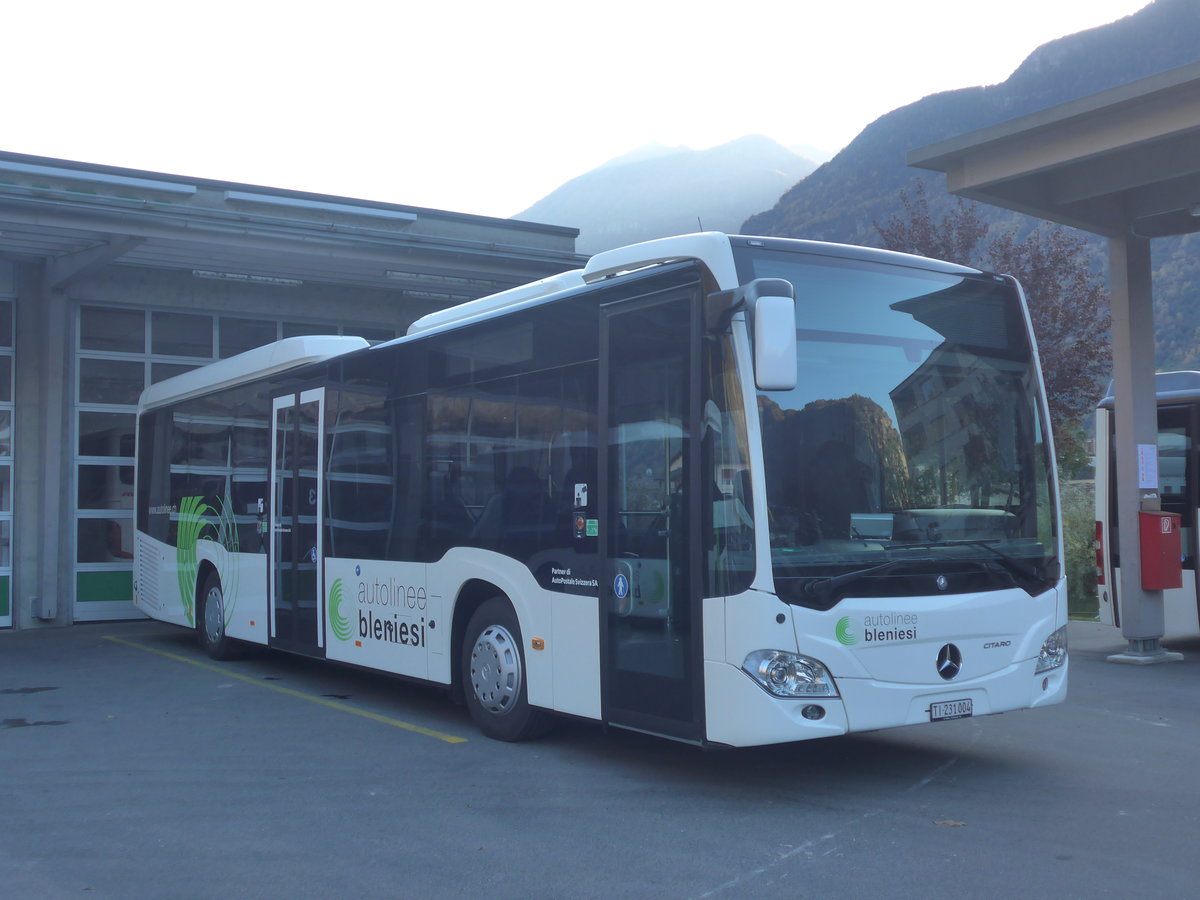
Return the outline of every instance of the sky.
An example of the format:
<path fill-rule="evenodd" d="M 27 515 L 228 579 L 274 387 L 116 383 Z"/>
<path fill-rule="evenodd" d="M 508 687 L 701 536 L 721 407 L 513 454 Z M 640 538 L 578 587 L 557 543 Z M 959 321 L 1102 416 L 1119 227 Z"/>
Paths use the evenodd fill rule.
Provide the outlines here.
<path fill-rule="evenodd" d="M 687 0 L 510 0 L 506 3 L 471 0 L 287 0 L 129 0 L 36 2 L 9 0 L 0 25 L 0 150 L 62 159 L 501 217 L 514 216 L 565 182 L 647 143 L 706 149 L 749 134 L 764 134 L 786 145 L 809 144 L 834 155 L 877 117 L 935 92 L 1003 81 L 1039 44 L 1118 19 L 1148 5 L 1148 0 L 889 0 Z"/>

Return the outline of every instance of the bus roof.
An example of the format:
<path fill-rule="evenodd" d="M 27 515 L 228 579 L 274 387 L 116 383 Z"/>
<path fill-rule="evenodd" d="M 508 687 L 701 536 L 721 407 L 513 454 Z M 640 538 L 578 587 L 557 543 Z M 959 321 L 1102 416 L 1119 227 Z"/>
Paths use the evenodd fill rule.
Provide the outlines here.
<path fill-rule="evenodd" d="M 695 259 L 705 264 L 722 290 L 732 290 L 739 285 L 732 258 L 730 236 L 719 232 L 702 232 L 693 234 L 668 237 L 643 242 L 598 253 L 589 260 L 583 271 L 584 280 L 591 283 L 626 272 L 630 272 L 650 266 Z"/>
<path fill-rule="evenodd" d="M 980 270 L 950 263 L 891 251 L 840 244 L 787 238 L 767 238 L 726 234 L 719 232 L 701 232 L 660 238 L 600 252 L 590 258 L 584 268 L 564 272 L 504 291 L 433 312 L 417 319 L 408 328 L 405 338 L 443 327 L 456 326 L 514 309 L 519 305 L 548 298 L 575 288 L 660 265 L 696 259 L 706 266 L 721 290 L 735 289 L 739 283 L 732 248 L 747 245 L 926 269 L 951 274 L 981 274 Z"/>
<path fill-rule="evenodd" d="M 738 284 L 732 260 L 730 237 L 720 232 L 705 232 L 657 239 L 601 252 L 592 256 L 584 268 L 567 271 L 537 281 L 431 313 L 414 321 L 407 331 L 407 336 L 495 314 L 523 303 L 623 274 L 653 266 L 693 259 L 701 261 L 706 265 L 723 288 L 730 289 Z"/>
<path fill-rule="evenodd" d="M 1200 400 L 1200 372 L 1193 371 L 1158 372 L 1155 377 L 1155 390 L 1158 401 L 1187 401 Z M 1115 400 L 1113 383 L 1110 382 L 1104 397 L 1098 404 L 1099 408 L 1114 409 Z"/>
<path fill-rule="evenodd" d="M 162 381 L 147 388 L 142 392 L 139 403 L 139 413 L 151 408 L 179 401 L 254 380 L 267 375 L 278 373 L 307 364 L 326 360 L 368 347 L 368 341 L 362 337 L 333 336 L 302 336 L 289 338 L 245 352 Z"/>
<path fill-rule="evenodd" d="M 465 302 L 430 313 L 415 320 L 408 328 L 406 334 L 411 335 L 479 316 L 496 313 L 525 301 L 542 297 L 584 284 L 581 269 L 574 269 L 500 292 Z"/>

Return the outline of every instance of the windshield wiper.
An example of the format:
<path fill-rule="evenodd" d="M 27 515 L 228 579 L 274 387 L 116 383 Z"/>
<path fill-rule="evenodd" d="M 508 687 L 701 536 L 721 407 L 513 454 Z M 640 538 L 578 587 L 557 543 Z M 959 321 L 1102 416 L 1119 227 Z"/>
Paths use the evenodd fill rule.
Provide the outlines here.
<path fill-rule="evenodd" d="M 1041 575 L 1037 566 L 1024 564 L 1021 559 L 1004 552 L 985 540 L 942 540 L 911 543 L 898 543 L 887 545 L 888 549 L 952 547 L 966 546 L 983 548 L 993 554 L 997 562 L 1014 578 L 1029 581 L 1041 581 Z"/>
<path fill-rule="evenodd" d="M 883 573 L 898 567 L 935 561 L 932 557 L 895 559 L 873 566 L 823 578 L 814 578 L 804 583 L 801 590 L 804 595 L 816 598 L 823 604 L 829 605 L 834 598 L 834 593 L 862 579 Z"/>

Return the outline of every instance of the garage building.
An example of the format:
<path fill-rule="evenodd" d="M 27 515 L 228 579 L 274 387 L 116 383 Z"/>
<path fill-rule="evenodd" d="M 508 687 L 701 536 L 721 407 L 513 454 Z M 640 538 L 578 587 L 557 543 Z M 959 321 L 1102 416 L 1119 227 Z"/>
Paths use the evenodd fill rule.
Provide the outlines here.
<path fill-rule="evenodd" d="M 0 627 L 23 628 L 138 616 L 131 603 L 134 419 L 138 395 L 149 384 L 281 338 L 309 334 L 347 334 L 378 342 L 403 334 L 409 323 L 428 312 L 577 267 L 576 229 L 0 152 Z"/>

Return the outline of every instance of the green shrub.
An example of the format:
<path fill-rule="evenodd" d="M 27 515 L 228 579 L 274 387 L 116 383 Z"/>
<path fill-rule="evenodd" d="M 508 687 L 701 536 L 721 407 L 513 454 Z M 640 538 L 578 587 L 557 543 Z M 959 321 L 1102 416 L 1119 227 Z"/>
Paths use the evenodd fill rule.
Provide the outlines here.
<path fill-rule="evenodd" d="M 1064 539 L 1065 569 L 1068 581 L 1068 606 L 1070 615 L 1092 618 L 1098 616 L 1094 544 L 1095 535 L 1094 481 L 1062 481 L 1061 486 Z"/>

